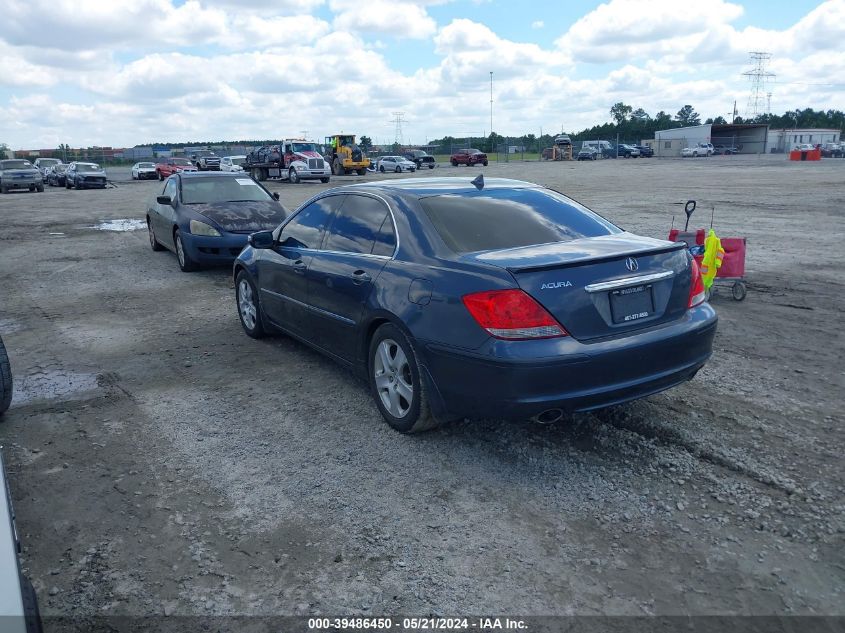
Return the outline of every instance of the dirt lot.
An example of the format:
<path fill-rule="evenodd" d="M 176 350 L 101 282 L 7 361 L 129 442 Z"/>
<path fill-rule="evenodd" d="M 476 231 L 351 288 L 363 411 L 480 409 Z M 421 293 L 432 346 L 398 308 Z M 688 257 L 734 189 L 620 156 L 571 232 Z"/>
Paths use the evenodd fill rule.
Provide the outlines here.
<path fill-rule="evenodd" d="M 381 421 L 363 383 L 335 364 L 287 338 L 252 341 L 240 331 L 228 269 L 181 274 L 171 253 L 152 253 L 144 230 L 105 231 L 92 228 L 102 221 L 143 218 L 145 200 L 161 185 L 130 182 L 126 171 L 112 170 L 117 189 L 78 192 L 59 189 L 0 197 L 0 329 L 10 353 L 17 393 L 0 429 L 24 546 L 23 564 L 38 590 L 43 614 L 82 618 L 106 614 L 615 614 L 845 614 L 845 505 L 842 396 L 845 392 L 842 259 L 845 160 L 790 164 L 781 156 L 732 157 L 692 160 L 623 160 L 592 163 L 491 165 L 484 174 L 525 179 L 557 187 L 636 233 L 665 237 L 679 200 L 698 199 L 694 225 L 707 225 L 712 204 L 719 234 L 748 236 L 748 298 L 739 304 L 723 292 L 712 299 L 721 319 L 713 359 L 693 382 L 636 403 L 546 427 L 529 422 L 463 421 L 415 438 L 398 435 Z M 318 184 L 270 184 L 290 209 L 323 187 Z M 434 174 L 465 175 L 475 170 L 445 167 Z"/>

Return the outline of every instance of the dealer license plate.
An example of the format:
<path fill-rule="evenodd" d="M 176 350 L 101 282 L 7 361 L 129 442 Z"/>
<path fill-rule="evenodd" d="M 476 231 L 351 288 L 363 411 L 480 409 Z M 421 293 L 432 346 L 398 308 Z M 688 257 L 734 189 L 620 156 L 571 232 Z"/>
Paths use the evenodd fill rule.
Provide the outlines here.
<path fill-rule="evenodd" d="M 615 324 L 628 323 L 652 316 L 654 311 L 652 285 L 642 285 L 611 291 L 610 296 L 610 302 L 612 318 Z"/>

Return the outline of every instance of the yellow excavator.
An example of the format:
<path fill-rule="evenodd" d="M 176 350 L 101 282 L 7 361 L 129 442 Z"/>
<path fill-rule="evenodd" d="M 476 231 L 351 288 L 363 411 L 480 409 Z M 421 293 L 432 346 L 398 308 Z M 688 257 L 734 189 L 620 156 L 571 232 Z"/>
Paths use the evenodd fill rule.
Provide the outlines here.
<path fill-rule="evenodd" d="M 370 165 L 370 160 L 364 156 L 363 152 L 357 144 L 355 135 L 335 134 L 325 138 L 325 158 L 330 163 L 333 175 L 348 175 L 356 172 L 360 175 L 366 175 L 367 169 Z"/>

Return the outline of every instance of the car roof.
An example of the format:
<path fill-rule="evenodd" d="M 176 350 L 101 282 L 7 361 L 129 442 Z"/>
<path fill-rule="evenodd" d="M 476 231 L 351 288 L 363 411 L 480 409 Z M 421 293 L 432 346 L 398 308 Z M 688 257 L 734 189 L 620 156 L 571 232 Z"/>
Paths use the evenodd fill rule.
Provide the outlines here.
<path fill-rule="evenodd" d="M 345 191 L 378 192 L 419 198 L 435 195 L 471 193 L 479 190 L 473 183 L 474 178 L 460 177 L 434 177 L 430 178 L 415 178 L 386 180 L 353 184 L 337 188 Z M 485 178 L 483 189 L 518 189 L 543 188 L 537 184 L 513 179 L 499 178 Z"/>
<path fill-rule="evenodd" d="M 238 172 L 225 172 L 221 171 L 203 172 L 181 172 L 175 172 L 183 178 L 188 178 L 192 179 L 201 178 L 244 178 L 245 174 Z"/>

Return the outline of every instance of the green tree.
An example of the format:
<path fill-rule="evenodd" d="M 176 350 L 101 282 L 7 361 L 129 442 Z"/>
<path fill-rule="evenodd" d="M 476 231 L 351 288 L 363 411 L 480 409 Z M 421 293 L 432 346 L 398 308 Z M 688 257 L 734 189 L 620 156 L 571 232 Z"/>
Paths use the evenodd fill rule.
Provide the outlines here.
<path fill-rule="evenodd" d="M 362 135 L 359 140 L 359 145 L 361 149 L 365 152 L 369 152 L 373 146 L 371 138 L 365 135 Z"/>
<path fill-rule="evenodd" d="M 727 122 L 725 118 L 721 116 L 717 116 L 716 118 L 711 121 L 714 124 L 719 125 L 723 125 L 727 124 Z"/>
<path fill-rule="evenodd" d="M 621 102 L 616 102 L 610 109 L 611 116 L 616 123 L 620 125 L 626 121 L 628 117 L 632 113 L 633 109 L 632 107 Z"/>
<path fill-rule="evenodd" d="M 632 112 L 630 116 L 631 120 L 641 123 L 645 123 L 651 120 L 650 116 L 643 108 L 638 108 Z"/>
<path fill-rule="evenodd" d="M 700 115 L 695 111 L 691 105 L 684 105 L 678 112 L 675 117 L 675 118 L 683 127 L 701 125 Z"/>

